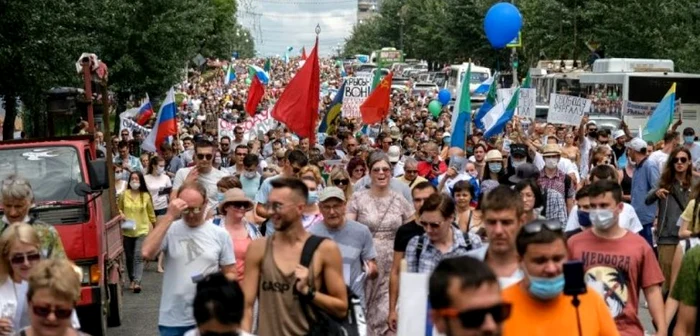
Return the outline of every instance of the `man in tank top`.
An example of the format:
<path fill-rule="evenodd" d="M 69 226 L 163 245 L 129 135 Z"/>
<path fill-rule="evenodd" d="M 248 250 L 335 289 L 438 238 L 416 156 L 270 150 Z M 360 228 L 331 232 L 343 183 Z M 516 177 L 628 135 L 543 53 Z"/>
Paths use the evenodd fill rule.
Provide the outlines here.
<path fill-rule="evenodd" d="M 270 181 L 271 188 L 266 206 L 274 225 L 275 232 L 266 238 L 253 241 L 247 251 L 243 288 L 245 296 L 245 312 L 242 326 L 242 330 L 251 331 L 253 319 L 253 308 L 257 298 L 259 305 L 258 326 L 257 334 L 261 336 L 291 336 L 307 334 L 312 321 L 308 321 L 302 309 L 313 315 L 310 308 L 304 302 L 312 304 L 318 309 L 338 318 L 344 317 L 348 309 L 346 288 L 342 271 L 343 262 L 340 251 L 336 243 L 328 239 L 323 241 L 314 254 L 309 269 L 300 265 L 302 250 L 310 234 L 303 228 L 301 219 L 308 195 L 308 190 L 305 184 L 298 179 L 281 177 Z"/>

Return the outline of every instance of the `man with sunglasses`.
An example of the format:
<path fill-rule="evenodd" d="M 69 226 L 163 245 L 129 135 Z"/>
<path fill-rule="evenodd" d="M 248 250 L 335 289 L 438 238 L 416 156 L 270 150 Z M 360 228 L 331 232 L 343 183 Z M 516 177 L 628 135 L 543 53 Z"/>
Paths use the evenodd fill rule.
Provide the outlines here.
<path fill-rule="evenodd" d="M 173 183 L 173 191 L 171 192 L 170 199 L 177 198 L 176 192 L 183 184 L 196 182 L 202 185 L 207 190 L 208 204 L 204 211 L 212 209 L 218 204 L 217 195 L 218 190 L 216 185 L 220 179 L 230 175 L 224 171 L 214 168 L 213 163 L 215 152 L 215 147 L 210 141 L 204 140 L 200 140 L 195 146 L 194 152 L 195 154 L 195 166 L 183 168 L 177 171 Z"/>
<path fill-rule="evenodd" d="M 337 244 L 329 239 L 322 240 L 313 253 L 308 268 L 300 263 L 304 252 L 307 248 L 306 242 L 313 237 L 302 226 L 302 215 L 307 203 L 308 195 L 308 187 L 298 178 L 271 178 L 271 190 L 266 208 L 271 217 L 276 231 L 266 238 L 252 241 L 246 253 L 244 281 L 245 312 L 242 326 L 243 330 L 250 331 L 253 324 L 253 311 L 256 299 L 259 303 L 259 318 L 258 335 L 265 336 L 306 335 L 310 330 L 312 323 L 304 312 L 309 312 L 311 305 L 336 318 L 343 318 L 347 313 L 348 307 L 347 288 L 344 283 L 343 274 L 343 259 Z"/>
<path fill-rule="evenodd" d="M 586 179 L 588 175 L 589 160 L 591 149 L 597 146 L 596 141 L 597 141 L 598 129 L 597 125 L 595 121 L 589 121 L 588 116 L 583 116 L 579 129 L 579 139 L 581 139 L 579 144 L 581 153 L 580 166 L 580 174 L 582 179 Z"/>
<path fill-rule="evenodd" d="M 427 179 L 433 183 L 437 185 L 437 177 L 441 175 L 447 171 L 447 166 L 445 162 L 441 159 L 439 149 L 437 145 L 433 142 L 428 142 L 422 147 L 426 155 L 424 161 L 419 162 L 418 167 L 417 165 L 419 175 Z"/>
<path fill-rule="evenodd" d="M 405 157 L 403 168 L 404 174 L 396 178 L 400 181 L 406 183 L 411 189 L 415 188 L 417 185 L 423 182 L 428 182 L 428 180 L 423 177 L 418 175 L 418 161 L 411 157 Z"/>
<path fill-rule="evenodd" d="M 164 273 L 158 323 L 161 336 L 181 336 L 195 327 L 195 320 L 191 309 L 196 289 L 196 283 L 207 275 L 220 271 L 235 279 L 236 274 L 235 259 L 231 237 L 225 229 L 206 219 L 207 207 L 207 192 L 202 183 L 191 181 L 182 185 L 175 193 L 164 216 L 158 219 L 156 226 L 148 235 L 143 243 L 142 252 L 145 259 L 154 260 L 160 252 L 164 252 L 164 262 L 167 266 Z"/>
<path fill-rule="evenodd" d="M 511 317 L 504 323 L 503 331 L 505 335 L 578 335 L 577 316 L 580 316 L 581 335 L 618 335 L 616 326 L 601 296 L 592 291 L 577 296 L 580 303 L 577 311 L 571 302 L 572 298 L 563 294 L 565 281 L 562 267 L 567 260 L 566 238 L 559 222 L 549 220 L 537 220 L 524 226 L 519 232 L 516 238 L 516 247 L 522 268 L 526 275 L 524 279 L 503 291 L 503 300 L 512 305 Z"/>
<path fill-rule="evenodd" d="M 365 279 L 375 279 L 378 274 L 376 260 L 377 254 L 371 232 L 367 226 L 346 218 L 346 201 L 344 192 L 336 186 L 324 188 L 319 197 L 319 207 L 324 220 L 309 227 L 309 233 L 320 236 L 330 238 L 338 244 L 343 260 L 343 274 L 345 282 L 360 299 L 362 306 L 366 308 L 364 296 L 365 290 Z"/>
<path fill-rule="evenodd" d="M 234 138 L 231 142 L 231 148 L 235 149 L 242 145 L 244 146 L 247 145 L 247 141 L 243 138 L 245 133 L 242 127 L 237 125 L 234 129 Z"/>
<path fill-rule="evenodd" d="M 497 336 L 502 334 L 502 324 L 509 318 L 512 306 L 501 298 L 501 292 L 496 274 L 483 262 L 468 256 L 463 256 L 441 260 L 429 278 L 429 293 L 430 317 L 435 327 L 439 333 L 449 336 Z"/>
<path fill-rule="evenodd" d="M 577 259 L 583 261 L 587 285 L 599 293 L 607 305 L 621 335 L 644 335 L 644 329 L 638 317 L 639 295 L 640 287 L 644 292 L 644 296 L 648 304 L 650 314 L 660 335 L 665 335 L 667 327 L 664 311 L 664 304 L 661 289 L 664 278 L 654 252 L 649 245 L 642 237 L 621 227 L 618 222 L 622 209 L 622 190 L 615 181 L 601 180 L 591 184 L 589 191 L 589 215 L 592 225 L 592 229 L 584 231 L 571 237 L 568 242 L 569 255 L 571 259 Z"/>
<path fill-rule="evenodd" d="M 469 255 L 483 261 L 494 270 L 503 289 L 519 281 L 525 276 L 520 266 L 515 244 L 517 232 L 523 224 L 525 216 L 522 198 L 518 192 L 505 185 L 500 185 L 485 195 L 480 202 L 483 224 L 486 234 L 488 244 L 477 249 L 468 252 Z"/>
<path fill-rule="evenodd" d="M 228 168 L 222 169 L 231 175 L 237 176 L 241 176 L 245 171 L 245 166 L 243 161 L 245 156 L 249 154 L 249 150 L 248 146 L 244 145 L 238 145 L 233 152 L 229 160 L 231 164 Z"/>
<path fill-rule="evenodd" d="M 231 160 L 232 148 L 230 147 L 231 143 L 231 138 L 228 136 L 223 136 L 219 141 L 220 152 L 221 156 L 221 167 L 224 168 L 229 167 L 231 164 Z"/>

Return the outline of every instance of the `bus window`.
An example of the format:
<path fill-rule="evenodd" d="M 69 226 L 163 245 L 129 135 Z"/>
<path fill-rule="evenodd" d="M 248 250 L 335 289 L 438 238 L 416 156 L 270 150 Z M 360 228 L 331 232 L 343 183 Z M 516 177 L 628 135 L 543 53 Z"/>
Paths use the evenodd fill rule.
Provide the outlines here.
<path fill-rule="evenodd" d="M 551 78 L 542 77 L 538 78 L 533 78 L 533 83 L 537 93 L 536 98 L 536 105 L 549 105 L 549 96 L 551 92 L 551 88 L 550 84 L 552 80 Z"/>
<path fill-rule="evenodd" d="M 559 94 L 581 97 L 581 89 L 579 79 L 559 78 L 555 81 L 556 88 L 555 86 L 555 92 Z"/>
<path fill-rule="evenodd" d="M 600 115 L 609 115 L 619 117 L 622 112 L 622 103 L 623 99 L 622 94 L 622 84 L 581 84 L 582 97 L 592 100 L 591 110 L 590 113 Z"/>
<path fill-rule="evenodd" d="M 677 85 L 676 90 L 676 99 L 681 99 L 682 104 L 700 104 L 700 95 L 696 94 L 700 91 L 700 77 L 696 78 L 681 78 L 659 77 L 644 77 L 630 76 L 629 81 L 629 100 L 639 102 L 659 102 L 663 98 L 670 88 L 674 81 Z"/>

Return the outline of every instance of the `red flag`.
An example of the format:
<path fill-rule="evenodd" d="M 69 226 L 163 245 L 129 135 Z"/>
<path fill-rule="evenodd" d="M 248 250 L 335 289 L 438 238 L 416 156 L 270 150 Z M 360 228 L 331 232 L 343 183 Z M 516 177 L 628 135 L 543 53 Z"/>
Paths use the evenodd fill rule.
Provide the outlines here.
<path fill-rule="evenodd" d="M 249 90 L 247 100 L 245 107 L 246 112 L 252 117 L 256 114 L 257 107 L 262 99 L 265 92 L 263 85 L 256 74 L 253 78 Z"/>
<path fill-rule="evenodd" d="M 292 131 L 300 137 L 309 138 L 311 145 L 315 143 L 315 133 L 318 116 L 320 84 L 320 72 L 318 58 L 318 36 L 314 47 L 305 63 L 285 88 L 272 110 L 271 114 L 273 118 L 283 123 Z"/>
<path fill-rule="evenodd" d="M 304 60 L 308 59 L 307 58 L 306 51 L 305 52 L 305 47 L 302 47 L 301 59 Z"/>
<path fill-rule="evenodd" d="M 390 103 L 391 84 L 393 75 L 393 73 L 389 73 L 371 93 L 366 99 L 360 107 L 363 123 L 369 125 L 383 121 L 388 116 Z"/>

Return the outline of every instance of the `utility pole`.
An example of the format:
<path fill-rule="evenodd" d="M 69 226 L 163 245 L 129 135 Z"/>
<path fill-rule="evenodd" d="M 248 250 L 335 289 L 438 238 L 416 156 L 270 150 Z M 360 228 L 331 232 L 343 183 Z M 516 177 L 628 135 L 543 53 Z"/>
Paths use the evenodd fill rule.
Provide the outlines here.
<path fill-rule="evenodd" d="M 511 87 L 514 87 L 518 85 L 518 75 L 517 73 L 518 63 L 516 47 L 511 47 L 511 54 L 510 58 L 512 69 L 512 71 L 513 83 Z M 515 0 L 511 0 L 511 4 L 515 5 Z M 518 38 L 522 37 L 521 36 L 519 32 Z"/>

